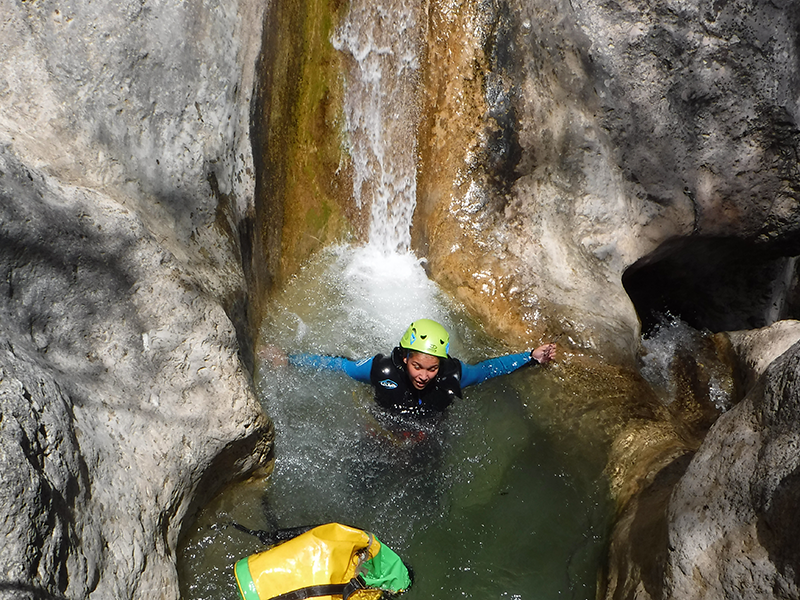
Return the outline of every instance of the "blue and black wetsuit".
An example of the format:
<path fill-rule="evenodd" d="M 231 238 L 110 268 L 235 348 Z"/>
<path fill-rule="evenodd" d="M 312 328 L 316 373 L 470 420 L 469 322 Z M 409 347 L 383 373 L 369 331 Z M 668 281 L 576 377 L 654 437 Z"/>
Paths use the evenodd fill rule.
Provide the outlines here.
<path fill-rule="evenodd" d="M 406 372 L 402 348 L 396 347 L 388 357 L 380 354 L 357 362 L 345 358 L 305 354 L 289 355 L 289 364 L 343 372 L 355 380 L 371 384 L 375 390 L 375 400 L 381 406 L 393 412 L 422 414 L 442 411 L 450 405 L 455 397 L 462 398 L 462 389 L 500 375 L 510 373 L 533 361 L 530 351 L 489 359 L 474 365 L 467 364 L 450 357 L 441 360 L 438 373 L 422 391 L 414 388 Z"/>

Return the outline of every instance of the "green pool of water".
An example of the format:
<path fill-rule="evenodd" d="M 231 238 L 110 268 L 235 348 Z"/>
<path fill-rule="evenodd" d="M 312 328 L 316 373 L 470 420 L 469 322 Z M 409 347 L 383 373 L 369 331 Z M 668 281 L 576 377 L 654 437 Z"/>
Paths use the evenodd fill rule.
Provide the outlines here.
<path fill-rule="evenodd" d="M 255 530 L 339 521 L 372 531 L 413 566 L 416 584 L 403 598 L 437 598 L 595 599 L 597 578 L 604 559 L 609 507 L 599 463 L 577 459 L 553 440 L 564 435 L 535 419 L 537 398 L 519 394 L 545 372 L 519 372 L 470 387 L 440 420 L 406 423 L 381 413 L 372 401 L 370 388 L 341 374 L 261 364 L 258 373 L 258 395 L 276 427 L 275 468 L 269 481 L 232 486 L 204 510 L 182 544 L 179 566 L 183 599 L 235 599 L 237 595 L 232 566 L 236 560 L 263 549 L 257 539 L 228 525 L 234 521 Z M 309 351 L 360 358 L 391 350 L 411 320 L 424 316 L 442 321 L 452 333 L 452 354 L 471 363 L 504 352 L 427 280 L 411 257 L 378 258 L 362 250 L 333 249 L 303 271 L 275 300 L 263 330 L 263 342 L 291 351 Z"/>

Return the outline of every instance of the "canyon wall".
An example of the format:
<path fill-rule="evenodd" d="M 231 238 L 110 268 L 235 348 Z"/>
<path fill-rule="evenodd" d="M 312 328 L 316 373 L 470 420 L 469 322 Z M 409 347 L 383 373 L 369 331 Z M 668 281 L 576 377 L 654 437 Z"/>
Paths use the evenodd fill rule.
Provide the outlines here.
<path fill-rule="evenodd" d="M 797 314 L 795 256 L 798 252 L 800 110 L 798 76 L 798 14 L 788 2 L 621 2 L 509 0 L 470 5 L 431 1 L 420 142 L 421 162 L 413 240 L 432 277 L 468 306 L 492 332 L 518 348 L 557 338 L 562 352 L 547 385 L 559 387 L 553 418 L 569 433 L 601 439 L 609 453 L 607 472 L 617 507 L 604 594 L 612 598 L 751 597 L 797 597 L 796 546 L 790 539 L 795 520 L 784 507 L 799 499 L 790 449 L 797 432 L 790 389 L 796 372 L 796 346 L 787 351 L 760 379 L 747 365 L 767 364 L 789 346 L 751 330 Z M 691 393 L 665 406 L 639 373 L 641 327 L 653 327 L 659 311 L 669 311 L 702 330 L 746 330 L 739 335 L 764 343 L 733 343 L 721 332 L 712 353 L 739 366 L 735 398 L 746 398 L 712 426 L 721 409 L 709 403 L 708 381 L 701 353 L 682 357 Z"/>
<path fill-rule="evenodd" d="M 252 313 L 248 314 L 248 286 L 242 264 L 252 245 L 246 234 L 253 218 L 255 178 L 249 133 L 251 96 L 261 40 L 263 7 L 256 3 L 10 2 L 0 8 L 0 306 L 0 468 L 2 475 L 0 531 L 2 535 L 0 598 L 178 598 L 175 553 L 183 519 L 226 482 L 266 467 L 271 446 L 271 426 L 257 402 L 248 370 Z"/>
<path fill-rule="evenodd" d="M 797 207 L 798 89 L 797 14 L 770 2 L 615 3 L 520 0 L 454 8 L 448 3 L 431 3 L 424 119 L 421 130 L 421 160 L 415 240 L 432 273 L 509 339 L 527 340 L 566 332 L 576 347 L 623 362 L 636 355 L 638 341 L 637 315 L 620 279 L 628 268 L 678 237 L 741 238 L 785 254 L 797 254 Z M 503 319 L 507 306 L 523 307 Z"/>

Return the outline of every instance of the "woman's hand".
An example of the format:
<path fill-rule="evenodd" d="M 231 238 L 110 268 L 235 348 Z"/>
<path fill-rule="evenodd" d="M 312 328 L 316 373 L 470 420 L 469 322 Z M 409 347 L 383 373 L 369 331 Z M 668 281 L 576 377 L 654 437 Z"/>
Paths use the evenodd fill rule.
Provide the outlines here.
<path fill-rule="evenodd" d="M 285 352 L 279 347 L 272 345 L 262 345 L 257 352 L 258 358 L 270 364 L 275 367 L 284 367 L 288 365 L 288 358 Z"/>
<path fill-rule="evenodd" d="M 545 364 L 554 359 L 556 350 L 556 343 L 549 343 L 534 349 L 531 353 L 531 357 L 540 364 Z"/>

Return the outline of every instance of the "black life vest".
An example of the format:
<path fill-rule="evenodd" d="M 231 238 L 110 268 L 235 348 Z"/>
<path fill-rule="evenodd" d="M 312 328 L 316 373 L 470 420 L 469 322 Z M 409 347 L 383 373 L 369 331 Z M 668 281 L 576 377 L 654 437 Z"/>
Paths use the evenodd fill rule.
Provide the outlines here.
<path fill-rule="evenodd" d="M 377 355 L 373 360 L 370 374 L 371 382 L 375 390 L 375 401 L 381 406 L 393 412 L 421 414 L 446 410 L 455 397 L 462 397 L 460 382 L 461 376 L 461 362 L 453 358 L 441 359 L 439 370 L 435 378 L 422 391 L 414 388 L 408 376 L 403 358 L 403 350 L 397 346 L 389 356 Z"/>

